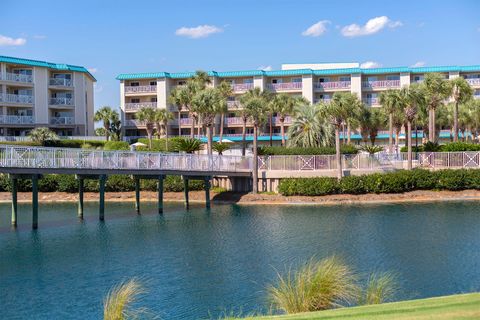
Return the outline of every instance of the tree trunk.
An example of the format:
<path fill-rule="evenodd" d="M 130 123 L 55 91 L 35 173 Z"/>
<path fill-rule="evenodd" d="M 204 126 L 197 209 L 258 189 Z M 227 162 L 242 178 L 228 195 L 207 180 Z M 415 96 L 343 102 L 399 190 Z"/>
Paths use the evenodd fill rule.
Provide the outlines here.
<path fill-rule="evenodd" d="M 395 152 L 398 153 L 399 151 L 399 137 L 401 129 L 396 129 L 395 138 Z"/>
<path fill-rule="evenodd" d="M 454 109 L 454 117 L 453 122 L 454 120 L 453 131 L 453 141 L 456 142 L 458 141 L 458 132 L 459 134 L 458 125 L 458 102 L 456 99 Z"/>
<path fill-rule="evenodd" d="M 253 190 L 253 194 L 257 194 L 258 192 L 258 160 L 257 141 L 257 133 L 258 135 L 257 128 L 257 124 L 254 124 L 254 128 L 253 147 Z"/>
<path fill-rule="evenodd" d="M 341 126 L 342 138 L 342 143 L 345 144 L 345 126 L 343 122 Z"/>
<path fill-rule="evenodd" d="M 408 121 L 407 124 L 407 153 L 408 151 L 407 158 L 407 169 L 410 170 L 412 169 L 412 148 L 411 133 L 411 129 L 412 125 L 411 121 Z"/>
<path fill-rule="evenodd" d="M 271 146 L 273 146 L 273 116 L 271 113 L 269 116 L 269 139 L 270 137 L 269 144 Z"/>
<path fill-rule="evenodd" d="M 283 147 L 284 145 L 285 147 L 285 134 L 284 123 L 284 119 L 282 118 L 280 118 L 281 132 L 282 142 L 281 142 Z"/>
<path fill-rule="evenodd" d="M 246 122 L 244 121 L 242 129 L 242 156 L 245 156 L 246 154 Z"/>
<path fill-rule="evenodd" d="M 198 117 L 197 122 L 197 138 L 200 139 L 201 137 L 201 130 L 202 126 L 200 117 Z"/>
<path fill-rule="evenodd" d="M 389 152 L 392 153 L 393 151 L 393 113 L 390 113 L 389 116 Z"/>
<path fill-rule="evenodd" d="M 179 108 L 178 117 L 178 136 L 180 137 L 182 135 L 181 124 L 181 113 Z"/>
<path fill-rule="evenodd" d="M 167 124 L 163 125 L 165 126 L 165 149 L 168 153 L 168 137 L 169 139 L 168 132 L 168 126 Z"/>
<path fill-rule="evenodd" d="M 192 139 L 194 138 L 195 124 L 195 118 L 194 118 L 192 113 L 190 111 L 189 115 L 190 115 L 191 122 L 192 120 L 191 127 L 190 138 Z"/>
<path fill-rule="evenodd" d="M 109 141 L 109 126 L 106 124 L 104 124 L 105 133 L 106 141 Z"/>
<path fill-rule="evenodd" d="M 340 127 L 336 125 L 335 128 L 335 141 L 336 153 L 337 173 L 337 178 L 340 180 L 342 178 L 343 174 L 341 157 L 340 144 L 340 131 L 339 133 Z"/>
<path fill-rule="evenodd" d="M 224 120 L 225 116 L 223 112 L 221 115 L 220 122 L 220 130 L 219 137 L 219 141 L 221 144 L 223 139 L 224 125 Z"/>
<path fill-rule="evenodd" d="M 347 144 L 351 144 L 351 128 L 350 121 L 347 121 Z"/>
<path fill-rule="evenodd" d="M 208 125 L 207 128 L 207 149 L 208 155 L 212 155 L 212 144 L 213 140 L 212 133 L 212 125 Z"/>

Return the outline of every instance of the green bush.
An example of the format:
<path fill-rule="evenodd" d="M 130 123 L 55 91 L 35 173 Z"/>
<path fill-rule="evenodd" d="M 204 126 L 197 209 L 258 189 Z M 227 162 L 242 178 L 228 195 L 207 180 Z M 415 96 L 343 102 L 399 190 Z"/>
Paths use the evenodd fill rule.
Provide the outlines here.
<path fill-rule="evenodd" d="M 165 138 L 159 139 L 153 139 L 152 142 L 152 149 L 148 149 L 149 142 L 147 138 L 141 138 L 137 141 L 144 144 L 148 146 L 146 147 L 138 147 L 137 150 L 140 151 L 148 151 L 165 152 L 166 150 L 166 143 Z M 176 148 L 177 144 L 177 141 L 183 137 L 173 137 L 168 139 L 168 152 L 179 152 Z"/>
<path fill-rule="evenodd" d="M 123 141 L 107 141 L 104 145 L 104 150 L 129 150 L 129 145 L 127 142 Z"/>
<path fill-rule="evenodd" d="M 412 152 L 424 152 L 424 149 L 422 145 L 420 145 L 417 147 L 414 145 L 412 145 Z M 407 146 L 404 146 L 400 148 L 400 152 L 408 152 L 408 150 Z"/>
<path fill-rule="evenodd" d="M 464 142 L 452 142 L 441 146 L 441 150 L 439 151 L 446 152 L 452 152 L 471 151 L 480 151 L 480 144 L 476 144 Z"/>
<path fill-rule="evenodd" d="M 274 147 L 267 146 L 263 146 L 258 148 L 259 155 L 315 155 L 336 154 L 335 147 L 308 148 L 295 147 L 291 147 L 273 146 Z M 341 153 L 346 154 L 354 154 L 358 153 L 358 149 L 353 145 L 341 145 Z"/>
<path fill-rule="evenodd" d="M 338 183 L 336 178 L 324 177 L 317 178 L 305 178 L 285 179 L 280 182 L 279 188 L 279 192 L 283 195 L 290 195 L 288 196 L 297 195 L 313 196 L 318 195 L 325 195 L 338 193 L 339 189 Z"/>

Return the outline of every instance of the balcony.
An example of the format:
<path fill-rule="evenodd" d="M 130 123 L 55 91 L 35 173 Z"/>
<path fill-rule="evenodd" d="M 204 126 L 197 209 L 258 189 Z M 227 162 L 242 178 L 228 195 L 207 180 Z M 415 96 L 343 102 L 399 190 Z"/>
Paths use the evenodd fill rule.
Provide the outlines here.
<path fill-rule="evenodd" d="M 0 95 L 0 102 L 8 103 L 21 104 L 33 104 L 34 97 L 30 95 L 26 95 L 8 94 L 2 94 L 4 95 Z"/>
<path fill-rule="evenodd" d="M 362 82 L 362 87 L 365 88 L 369 88 L 373 89 L 378 88 L 399 88 L 400 86 L 400 80 L 381 80 L 379 81 L 366 81 Z"/>
<path fill-rule="evenodd" d="M 25 124 L 33 124 L 34 120 L 33 116 L 29 116 L 11 115 L 0 115 L 0 124 L 20 124 L 18 125 Z"/>
<path fill-rule="evenodd" d="M 302 82 L 287 82 L 285 83 L 273 83 L 267 84 L 267 87 L 268 89 L 276 92 L 277 91 L 286 91 L 301 90 L 302 88 Z"/>
<path fill-rule="evenodd" d="M 351 87 L 351 81 L 336 81 L 332 82 L 320 82 L 314 83 L 314 89 L 321 90 L 329 90 L 346 89 L 350 89 Z"/>
<path fill-rule="evenodd" d="M 238 101 L 227 101 L 227 105 L 228 109 L 237 109 L 241 107 L 240 102 Z"/>
<path fill-rule="evenodd" d="M 472 86 L 480 86 L 480 78 L 469 78 L 471 79 L 466 79 L 467 82 Z"/>
<path fill-rule="evenodd" d="M 331 98 L 324 98 L 322 99 L 314 99 L 314 104 L 323 103 L 329 103 L 331 102 Z"/>
<path fill-rule="evenodd" d="M 74 99 L 72 98 L 68 98 L 58 97 L 56 98 L 50 98 L 49 103 L 49 105 L 54 106 L 66 106 L 70 107 L 74 106 Z"/>
<path fill-rule="evenodd" d="M 292 122 L 292 118 L 290 116 L 286 116 L 284 120 L 284 124 L 291 124 Z M 278 117 L 273 117 L 273 119 L 272 119 L 274 124 L 279 126 L 280 124 L 281 126 L 280 118 Z"/>
<path fill-rule="evenodd" d="M 242 117 L 226 117 L 225 119 L 225 123 L 228 125 L 243 125 L 244 122 L 243 121 Z M 251 119 L 247 120 L 247 125 L 251 125 L 252 123 Z"/>
<path fill-rule="evenodd" d="M 243 92 L 247 91 L 251 89 L 253 89 L 254 86 L 253 83 L 244 83 L 242 84 L 232 84 L 231 86 L 233 91 L 236 92 Z"/>
<path fill-rule="evenodd" d="M 31 75 L 17 74 L 7 72 L 0 76 L 1 81 L 2 80 L 20 83 L 33 83 L 33 76 Z"/>
<path fill-rule="evenodd" d="M 55 78 L 50 78 L 49 81 L 49 85 L 52 86 L 73 87 L 73 83 L 71 79 Z"/>
<path fill-rule="evenodd" d="M 379 103 L 379 99 L 377 98 L 365 98 L 361 101 L 366 104 L 371 106 L 374 105 L 378 105 Z"/>
<path fill-rule="evenodd" d="M 142 102 L 138 103 L 125 103 L 125 111 L 134 111 L 138 110 L 142 108 L 157 108 L 157 102 Z"/>
<path fill-rule="evenodd" d="M 193 121 L 193 119 L 191 118 L 181 118 L 180 121 L 180 125 L 192 125 Z"/>
<path fill-rule="evenodd" d="M 128 127 L 134 127 L 143 126 L 144 124 L 144 123 L 136 119 L 128 119 L 124 121 L 124 125 Z"/>
<path fill-rule="evenodd" d="M 50 122 L 51 125 L 74 125 L 74 117 L 51 117 Z"/>
<path fill-rule="evenodd" d="M 153 86 L 149 85 L 147 86 L 125 86 L 125 93 L 135 94 L 136 93 L 156 93 L 157 87 L 158 86 Z"/>

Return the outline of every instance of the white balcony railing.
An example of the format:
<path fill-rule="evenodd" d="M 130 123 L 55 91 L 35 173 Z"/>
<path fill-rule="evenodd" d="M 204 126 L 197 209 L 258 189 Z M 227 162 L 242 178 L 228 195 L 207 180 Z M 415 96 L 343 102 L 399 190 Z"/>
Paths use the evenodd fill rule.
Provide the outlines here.
<path fill-rule="evenodd" d="M 8 103 L 21 104 L 33 104 L 33 100 L 34 100 L 33 96 L 29 95 L 6 94 L 1 94 L 3 95 L 0 95 L 0 102 Z"/>
<path fill-rule="evenodd" d="M 471 79 L 466 79 L 467 82 L 472 86 L 480 86 L 480 78 L 469 78 Z"/>
<path fill-rule="evenodd" d="M 140 121 L 135 119 L 129 119 L 124 121 L 125 126 L 134 127 L 140 126 L 144 125 L 143 122 Z"/>
<path fill-rule="evenodd" d="M 336 81 L 332 82 L 319 82 L 314 84 L 314 88 L 317 89 L 323 90 L 336 89 L 349 89 L 351 86 L 351 81 Z"/>
<path fill-rule="evenodd" d="M 74 117 L 51 117 L 50 122 L 50 124 L 55 125 L 73 125 L 74 123 Z"/>
<path fill-rule="evenodd" d="M 378 81 L 366 81 L 362 82 L 362 87 L 365 88 L 396 88 L 400 87 L 400 80 L 382 80 Z"/>
<path fill-rule="evenodd" d="M 272 121 L 275 125 L 279 125 L 281 124 L 280 119 L 280 117 L 273 117 L 272 120 L 274 121 Z M 284 119 L 284 124 L 291 124 L 292 120 L 293 119 L 289 116 L 286 116 Z"/>
<path fill-rule="evenodd" d="M 127 111 L 138 110 L 144 107 L 155 108 L 157 108 L 157 102 L 141 102 L 139 103 L 125 103 L 125 110 Z"/>
<path fill-rule="evenodd" d="M 31 75 L 18 74 L 7 72 L 0 76 L 0 78 L 3 80 L 14 82 L 28 83 L 32 83 L 33 81 L 33 76 Z"/>
<path fill-rule="evenodd" d="M 50 98 L 49 103 L 51 105 L 69 106 L 73 106 L 74 105 L 74 101 L 73 98 L 55 97 L 57 98 Z"/>
<path fill-rule="evenodd" d="M 50 78 L 49 81 L 49 85 L 54 86 L 72 87 L 72 83 L 73 84 L 71 79 L 55 78 Z"/>
<path fill-rule="evenodd" d="M 379 99 L 377 98 L 364 98 L 363 101 L 365 104 L 370 105 L 378 105 L 379 103 Z"/>
<path fill-rule="evenodd" d="M 148 85 L 150 86 L 126 86 L 125 89 L 125 93 L 155 93 L 157 89 L 157 86 L 152 86 Z"/>
<path fill-rule="evenodd" d="M 0 115 L 0 123 L 3 124 L 32 124 L 34 123 L 34 119 L 33 116 L 29 116 L 11 115 Z"/>
<path fill-rule="evenodd" d="M 267 84 L 267 88 L 273 91 L 290 90 L 301 90 L 302 88 L 302 82 L 286 82 L 284 83 L 273 83 Z"/>
<path fill-rule="evenodd" d="M 251 89 L 253 89 L 254 86 L 253 83 L 245 83 L 241 84 L 232 84 L 232 89 L 234 92 L 238 92 L 247 91 Z"/>
<path fill-rule="evenodd" d="M 227 101 L 227 105 L 228 109 L 237 109 L 241 107 L 241 105 L 239 101 Z"/>
<path fill-rule="evenodd" d="M 181 118 L 180 121 L 180 125 L 191 125 L 193 123 L 193 119 L 191 118 Z"/>

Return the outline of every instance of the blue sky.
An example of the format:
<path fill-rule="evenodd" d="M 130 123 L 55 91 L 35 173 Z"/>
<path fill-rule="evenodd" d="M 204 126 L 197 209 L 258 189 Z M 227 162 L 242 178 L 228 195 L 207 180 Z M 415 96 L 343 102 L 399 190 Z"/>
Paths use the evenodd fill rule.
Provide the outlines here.
<path fill-rule="evenodd" d="M 222 71 L 267 68 L 279 69 L 282 63 L 357 62 L 383 66 L 440 65 L 459 65 L 480 64 L 480 1 L 331 1 L 256 0 L 230 1 L 102 1 L 98 0 L 60 1 L 2 0 L 0 15 L 0 55 L 5 55 L 79 65 L 90 68 L 97 79 L 95 102 L 96 107 L 107 105 L 119 107 L 119 86 L 115 76 L 120 73 L 165 71 L 176 72 L 201 69 Z"/>

